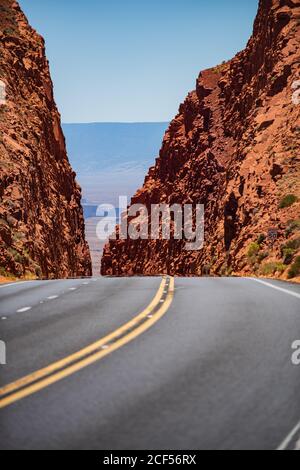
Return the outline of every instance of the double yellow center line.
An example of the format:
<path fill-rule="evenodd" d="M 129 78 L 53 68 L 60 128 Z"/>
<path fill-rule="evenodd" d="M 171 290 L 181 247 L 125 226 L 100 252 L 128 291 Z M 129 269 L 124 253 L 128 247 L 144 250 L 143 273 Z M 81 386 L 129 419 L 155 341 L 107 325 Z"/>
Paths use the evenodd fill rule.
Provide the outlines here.
<path fill-rule="evenodd" d="M 161 283 L 157 293 L 152 301 L 145 310 L 128 322 L 110 334 L 102 338 L 96 342 L 65 358 L 49 365 L 12 383 L 0 388 L 0 409 L 4 408 L 57 382 L 100 360 L 109 354 L 128 343 L 154 325 L 168 310 L 173 300 L 174 292 L 174 278 L 164 277 Z"/>

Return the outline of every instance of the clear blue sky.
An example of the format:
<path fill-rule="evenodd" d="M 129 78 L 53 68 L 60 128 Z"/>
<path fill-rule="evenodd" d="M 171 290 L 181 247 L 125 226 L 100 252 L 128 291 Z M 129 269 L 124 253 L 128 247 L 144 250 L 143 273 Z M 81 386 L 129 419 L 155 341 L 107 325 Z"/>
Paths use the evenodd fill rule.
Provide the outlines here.
<path fill-rule="evenodd" d="M 200 70 L 229 59 L 244 47 L 252 31 L 253 22 L 259 0 L 32 0 L 19 0 L 33 27 L 44 36 L 55 89 L 55 96 L 64 122 L 115 122 L 168 121 L 174 116 L 187 93 L 195 87 L 195 80 Z"/>

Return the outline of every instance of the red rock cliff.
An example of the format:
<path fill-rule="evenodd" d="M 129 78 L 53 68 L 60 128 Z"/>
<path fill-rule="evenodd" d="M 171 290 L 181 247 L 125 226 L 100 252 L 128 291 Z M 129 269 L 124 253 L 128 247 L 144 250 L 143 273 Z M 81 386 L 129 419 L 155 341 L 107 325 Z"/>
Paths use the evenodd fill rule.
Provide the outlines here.
<path fill-rule="evenodd" d="M 1 0 L 0 13 L 0 89 L 2 86 L 2 99 L 0 109 L 0 275 L 53 277 L 83 276 L 91 274 L 91 265 L 89 251 L 84 235 L 84 224 L 81 203 L 81 191 L 75 180 L 75 175 L 71 168 L 67 157 L 64 137 L 61 129 L 60 116 L 54 103 L 53 90 L 43 39 L 30 27 L 18 4 L 12 0 Z"/>
<path fill-rule="evenodd" d="M 298 264 L 300 275 L 300 201 L 300 163 L 299 148 L 300 126 L 300 70 L 299 66 L 300 40 L 300 3 L 295 0 L 261 0 L 252 36 L 246 48 L 231 61 L 201 73 L 196 84 L 196 90 L 189 94 L 166 133 L 160 154 L 155 166 L 151 168 L 143 186 L 134 197 L 132 203 L 143 202 L 150 208 L 151 203 L 205 203 L 205 244 L 202 251 L 184 251 L 184 242 L 174 241 L 119 240 L 110 242 L 105 248 L 102 263 L 102 274 L 124 275 L 141 274 L 147 275 L 166 273 L 181 275 L 222 274 L 255 274 L 296 277 Z"/>

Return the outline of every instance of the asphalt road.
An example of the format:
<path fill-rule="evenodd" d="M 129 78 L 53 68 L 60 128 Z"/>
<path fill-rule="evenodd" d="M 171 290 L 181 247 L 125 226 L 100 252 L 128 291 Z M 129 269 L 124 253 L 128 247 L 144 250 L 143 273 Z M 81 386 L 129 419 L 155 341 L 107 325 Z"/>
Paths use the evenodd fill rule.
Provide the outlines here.
<path fill-rule="evenodd" d="M 114 279 L 96 279 L 18 283 L 0 287 L 0 338 L 7 343 L 7 365 L 0 367 L 0 449 L 7 449 L 161 449 L 179 450 L 192 449 L 300 449 L 300 367 L 292 364 L 292 343 L 300 338 L 300 286 L 273 281 L 259 282 L 254 280 L 229 278 L 175 279 L 174 299 L 171 279 L 161 285 L 161 278 L 130 278 Z M 87 351 L 86 347 L 115 331 L 117 333 Z M 121 331 L 120 326 L 134 319 L 142 311 L 144 315 Z M 65 358 L 67 362 L 43 371 L 45 367 Z M 156 294 L 156 304 L 145 310 Z M 15 384 L 10 391 L 3 387 L 11 383 Z M 30 375 L 42 369 L 40 377 Z M 25 376 L 30 377 L 24 382 L 18 381 Z M 76 359 L 72 355 L 83 350 Z"/>

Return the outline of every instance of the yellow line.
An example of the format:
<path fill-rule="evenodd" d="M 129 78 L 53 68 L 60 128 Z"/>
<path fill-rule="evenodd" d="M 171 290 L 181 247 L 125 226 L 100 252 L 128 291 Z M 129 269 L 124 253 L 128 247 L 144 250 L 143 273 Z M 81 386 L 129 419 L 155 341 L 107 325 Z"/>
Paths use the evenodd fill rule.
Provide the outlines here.
<path fill-rule="evenodd" d="M 134 324 L 146 316 L 158 305 L 164 290 L 166 283 L 166 279 L 163 279 L 156 295 L 152 301 L 144 311 L 136 317 L 113 332 L 88 346 L 69 356 L 51 364 L 12 383 L 7 385 L 0 389 L 0 397 L 16 390 L 48 375 L 93 352 L 123 333 L 135 325 Z"/>
<path fill-rule="evenodd" d="M 147 330 L 159 320 L 168 310 L 172 302 L 174 294 L 174 279 L 171 277 L 167 298 L 157 312 L 149 319 L 122 338 L 116 341 L 107 349 L 97 352 L 86 358 L 36 383 L 30 385 L 33 381 L 46 376 L 79 358 L 93 352 L 100 347 L 126 331 L 136 323 L 150 314 L 159 303 L 166 284 L 166 279 L 163 280 L 155 297 L 149 306 L 140 314 L 132 320 L 111 334 L 76 353 L 43 369 L 21 379 L 1 389 L 0 391 L 2 395 L 18 389 L 22 386 L 29 384 L 27 387 L 7 397 L 0 400 L 0 409 L 5 407 L 19 400 L 35 393 L 64 378 L 69 376 L 82 369 L 96 362 L 129 342 Z"/>

